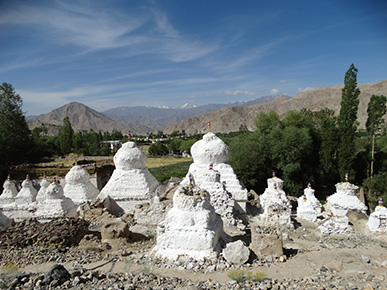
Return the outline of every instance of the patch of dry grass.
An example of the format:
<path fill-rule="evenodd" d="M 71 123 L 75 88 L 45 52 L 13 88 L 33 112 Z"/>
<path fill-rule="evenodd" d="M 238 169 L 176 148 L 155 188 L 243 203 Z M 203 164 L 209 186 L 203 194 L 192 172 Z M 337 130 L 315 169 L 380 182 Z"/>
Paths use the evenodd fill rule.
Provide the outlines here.
<path fill-rule="evenodd" d="M 153 158 L 147 157 L 146 167 L 151 168 L 158 168 L 156 167 L 171 165 L 189 161 L 192 161 L 192 158 L 175 158 L 171 157 L 169 158 L 165 157 L 161 157 Z"/>

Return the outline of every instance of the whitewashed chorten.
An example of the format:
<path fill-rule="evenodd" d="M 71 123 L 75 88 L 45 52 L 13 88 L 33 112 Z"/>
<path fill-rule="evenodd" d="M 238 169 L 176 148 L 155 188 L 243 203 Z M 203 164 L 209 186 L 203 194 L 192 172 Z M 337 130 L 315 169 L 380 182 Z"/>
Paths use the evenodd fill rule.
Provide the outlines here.
<path fill-rule="evenodd" d="M 123 145 L 117 152 L 113 158 L 116 168 L 108 182 L 102 190 L 99 198 L 103 199 L 108 196 L 113 199 L 122 210 L 122 211 L 126 213 L 134 208 L 136 204 L 140 204 L 144 202 L 150 202 L 154 195 L 159 183 L 145 166 L 147 158 L 144 152 L 133 142 L 130 141 L 123 144 Z"/>
<path fill-rule="evenodd" d="M 9 174 L 3 185 L 3 191 L 1 195 L 0 196 L 0 203 L 1 205 L 13 203 L 18 192 L 16 188 L 15 183 L 13 180 L 12 181 Z"/>
<path fill-rule="evenodd" d="M 95 200 L 99 193 L 99 191 L 91 182 L 89 173 L 85 169 L 78 165 L 74 165 L 71 169 L 66 175 L 65 178 L 66 183 L 64 187 L 64 195 L 72 200 L 75 204 L 79 205 L 79 204 Z"/>
<path fill-rule="evenodd" d="M 286 194 L 283 189 L 283 181 L 279 178 L 273 173 L 273 177 L 266 180 L 268 185 L 268 186 L 260 197 L 260 202 L 263 212 L 260 218 L 265 224 L 282 225 L 291 225 L 291 205 L 289 200 L 286 196 Z"/>
<path fill-rule="evenodd" d="M 157 231 L 157 243 L 151 253 L 157 258 L 171 260 L 176 260 L 181 256 L 190 257 L 197 260 L 202 260 L 206 258 L 216 257 L 217 253 L 221 252 L 222 247 L 222 243 L 225 244 L 225 235 L 223 229 L 223 224 L 221 218 L 215 213 L 214 209 L 211 205 L 209 196 L 207 192 L 197 187 L 181 187 L 175 193 L 173 197 L 173 207 L 168 212 L 165 220 L 159 224 Z"/>
<path fill-rule="evenodd" d="M 37 210 L 35 216 L 38 220 L 43 221 L 48 221 L 54 218 L 63 217 L 77 217 L 77 205 L 69 198 L 64 196 L 64 191 L 61 185 L 55 180 L 46 188 L 45 193 L 45 199 L 38 201 L 37 206 Z"/>
<path fill-rule="evenodd" d="M 193 177 L 196 185 L 206 190 L 211 194 L 218 185 L 214 185 L 214 188 L 209 181 L 208 170 L 211 165 L 213 170 L 219 172 L 219 182 L 223 184 L 224 188 L 239 205 L 239 208 L 244 212 L 246 211 L 247 191 L 243 184 L 237 177 L 232 167 L 228 162 L 231 156 L 231 150 L 224 142 L 213 133 L 209 132 L 203 136 L 203 139 L 198 141 L 191 146 L 191 154 L 193 158 L 193 163 L 189 166 L 189 171 L 182 183 L 187 184 L 190 173 Z"/>
<path fill-rule="evenodd" d="M 22 183 L 22 187 L 21 189 L 15 198 L 15 202 L 19 205 L 20 204 L 30 204 L 36 201 L 37 192 L 38 192 L 33 186 L 33 184 L 29 177 L 29 175 L 27 175 L 25 180 Z"/>
<path fill-rule="evenodd" d="M 387 233 L 387 208 L 383 206 L 383 200 L 380 198 L 378 201 L 378 206 L 376 206 L 374 211 L 370 216 L 368 222 L 368 226 L 371 232 L 376 233 Z"/>
<path fill-rule="evenodd" d="M 307 220 L 311 222 L 316 222 L 317 220 L 317 216 L 321 214 L 321 210 L 322 206 L 318 199 L 316 198 L 314 194 L 315 190 L 310 187 L 310 185 L 308 185 L 304 190 L 304 194 L 298 198 L 297 217 Z"/>

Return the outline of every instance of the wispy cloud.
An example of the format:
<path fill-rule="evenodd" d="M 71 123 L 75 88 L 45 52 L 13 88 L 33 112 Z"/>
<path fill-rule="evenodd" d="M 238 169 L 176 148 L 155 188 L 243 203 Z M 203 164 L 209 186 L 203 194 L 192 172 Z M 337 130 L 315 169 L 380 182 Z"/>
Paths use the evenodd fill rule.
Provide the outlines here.
<path fill-rule="evenodd" d="M 123 48 L 129 56 L 144 54 L 158 54 L 173 62 L 181 62 L 193 60 L 204 56 L 216 50 L 217 44 L 202 43 L 198 38 L 189 37 L 178 32 L 169 21 L 165 13 L 153 7 L 149 9 L 139 9 L 130 13 L 122 14 L 116 11 L 111 11 L 103 9 L 93 9 L 77 4 L 62 3 L 56 6 L 42 6 L 38 7 L 22 2 L 17 2 L 21 5 L 14 6 L 12 10 L 0 13 L 0 25 L 24 25 L 31 29 L 37 29 L 41 32 L 38 37 L 46 37 L 46 41 L 62 46 L 70 45 L 82 49 L 85 54 L 95 51 Z"/>
<path fill-rule="evenodd" d="M 245 90 L 236 90 L 230 91 L 232 90 L 226 90 L 224 93 L 227 95 L 248 95 L 252 96 L 256 94 L 256 93 L 251 91 Z"/>

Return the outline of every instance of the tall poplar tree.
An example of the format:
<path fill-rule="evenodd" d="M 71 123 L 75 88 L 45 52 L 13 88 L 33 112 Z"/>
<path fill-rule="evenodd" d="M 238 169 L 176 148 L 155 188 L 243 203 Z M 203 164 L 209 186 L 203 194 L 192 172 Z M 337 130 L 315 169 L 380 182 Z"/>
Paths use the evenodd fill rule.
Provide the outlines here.
<path fill-rule="evenodd" d="M 355 157 L 355 138 L 358 124 L 357 120 L 357 116 L 359 101 L 359 97 L 360 91 L 357 86 L 357 73 L 358 71 L 352 63 L 345 75 L 344 83 L 344 87 L 342 90 L 341 107 L 338 119 L 339 142 L 338 153 L 338 167 L 341 178 L 343 178 L 347 172 L 353 181 L 353 165 Z"/>
<path fill-rule="evenodd" d="M 387 102 L 387 97 L 383 95 L 372 95 L 367 109 L 368 117 L 366 122 L 366 126 L 367 132 L 371 135 L 373 135 L 384 122 L 383 116 L 386 114 L 387 110 L 386 104 Z"/>
<path fill-rule="evenodd" d="M 58 134 L 59 145 L 60 149 L 63 154 L 67 154 L 71 152 L 73 143 L 74 132 L 71 125 L 69 118 L 70 117 L 65 117 L 63 121 L 63 125 L 62 125 Z"/>

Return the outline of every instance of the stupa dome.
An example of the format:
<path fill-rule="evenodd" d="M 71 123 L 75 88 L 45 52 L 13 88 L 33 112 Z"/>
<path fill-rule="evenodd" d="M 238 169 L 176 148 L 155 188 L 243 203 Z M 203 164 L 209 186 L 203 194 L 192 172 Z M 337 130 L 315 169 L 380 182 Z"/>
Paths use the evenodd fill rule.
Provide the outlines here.
<path fill-rule="evenodd" d="M 211 132 L 204 135 L 202 140 L 200 140 L 193 144 L 191 148 L 191 152 L 194 162 L 204 163 L 208 164 L 215 163 L 215 164 L 220 163 L 226 163 L 229 161 L 231 154 L 231 150 L 221 139 L 217 137 L 214 133 Z"/>
<path fill-rule="evenodd" d="M 77 184 L 81 184 L 88 183 L 90 180 L 90 176 L 88 172 L 85 169 L 78 165 L 72 167 L 65 177 L 66 184 L 70 184 L 74 185 Z"/>
<path fill-rule="evenodd" d="M 145 167 L 146 162 L 147 158 L 144 152 L 133 142 L 130 141 L 123 144 L 123 145 L 117 152 L 114 156 L 113 160 L 115 165 L 117 169 L 125 170 L 136 169 L 141 169 Z"/>

